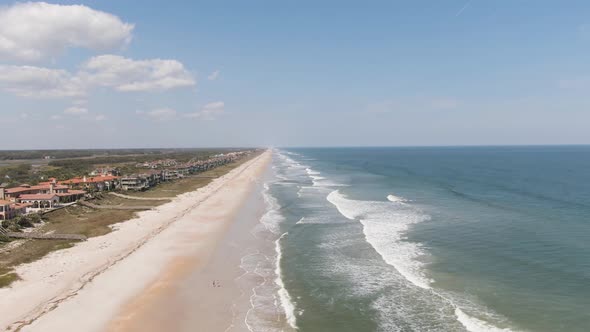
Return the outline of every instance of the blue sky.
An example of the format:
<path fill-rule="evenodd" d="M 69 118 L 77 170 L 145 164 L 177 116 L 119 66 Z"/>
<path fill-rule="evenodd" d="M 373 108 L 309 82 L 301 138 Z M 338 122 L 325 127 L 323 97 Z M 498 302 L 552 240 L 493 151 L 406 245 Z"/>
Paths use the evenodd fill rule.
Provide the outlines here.
<path fill-rule="evenodd" d="M 0 29 L 0 125 L 4 138 L 0 149 L 44 148 L 271 146 L 590 144 L 590 4 L 584 1 L 293 1 L 143 1 L 100 1 L 84 1 L 84 9 L 68 7 L 79 2 L 62 1 L 49 4 L 2 2 Z M 50 80 L 43 69 L 60 72 L 64 80 Z M 97 13 L 103 14 L 101 24 L 88 25 L 89 17 Z M 175 69 L 156 79 L 152 76 L 171 66 Z M 38 30 L 44 31 L 42 40 L 33 36 Z M 5 22 L 20 22 L 18 29 Z M 36 67 L 33 74 L 23 68 Z"/>

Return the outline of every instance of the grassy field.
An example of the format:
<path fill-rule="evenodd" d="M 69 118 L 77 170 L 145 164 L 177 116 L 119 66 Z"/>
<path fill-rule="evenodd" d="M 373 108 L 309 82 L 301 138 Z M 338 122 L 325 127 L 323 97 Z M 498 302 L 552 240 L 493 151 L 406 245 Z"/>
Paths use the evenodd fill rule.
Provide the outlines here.
<path fill-rule="evenodd" d="M 134 217 L 136 211 L 103 209 L 94 209 L 78 205 L 74 205 L 45 214 L 42 218 L 45 222 L 39 231 L 72 234 L 82 234 L 88 237 L 100 236 L 111 232 L 110 225 L 128 220 Z M 63 240 L 21 240 L 22 244 L 10 250 L 6 250 L 7 244 L 0 244 L 0 287 L 9 286 L 13 281 L 18 280 L 18 276 L 13 272 L 13 268 L 17 265 L 34 261 L 53 251 L 73 246 L 75 242 Z M 214 179 L 209 177 L 217 177 L 225 174 L 242 163 L 253 158 L 259 154 L 254 154 L 248 158 L 201 173 L 197 176 L 192 176 L 161 184 L 147 191 L 141 192 L 123 192 L 128 195 L 147 198 L 152 197 L 168 197 L 172 198 L 180 194 L 195 190 L 206 185 Z M 164 204 L 168 201 L 156 200 L 136 200 L 117 197 L 104 192 L 101 198 L 90 201 L 94 204 L 99 205 L 134 206 L 155 206 Z"/>

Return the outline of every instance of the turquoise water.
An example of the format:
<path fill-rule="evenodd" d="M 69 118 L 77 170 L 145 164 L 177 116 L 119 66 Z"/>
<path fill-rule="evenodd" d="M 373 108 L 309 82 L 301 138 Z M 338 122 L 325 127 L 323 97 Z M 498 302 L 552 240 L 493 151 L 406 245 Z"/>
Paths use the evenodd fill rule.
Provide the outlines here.
<path fill-rule="evenodd" d="M 478 148 L 382 148 L 294 149 L 276 150 L 273 163 L 274 179 L 268 182 L 266 194 L 270 209 L 263 223 L 273 234 L 279 259 L 275 258 L 278 295 L 274 303 L 287 313 L 287 327 L 308 331 L 590 331 L 590 147 L 482 147 Z"/>

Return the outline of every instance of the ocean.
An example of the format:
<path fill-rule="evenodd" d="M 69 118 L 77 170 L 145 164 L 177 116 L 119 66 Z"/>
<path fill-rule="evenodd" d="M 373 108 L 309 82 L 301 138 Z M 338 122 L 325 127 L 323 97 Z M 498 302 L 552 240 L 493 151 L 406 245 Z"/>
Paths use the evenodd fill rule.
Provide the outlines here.
<path fill-rule="evenodd" d="M 262 277 L 251 295 L 252 308 L 246 320 L 253 331 L 275 331 L 288 330 L 311 331 L 590 331 L 590 146 L 561 146 L 557 147 L 462 147 L 275 149 L 271 173 L 266 179 L 263 192 L 266 210 L 256 231 L 267 244 L 263 252 L 242 261 Z"/>

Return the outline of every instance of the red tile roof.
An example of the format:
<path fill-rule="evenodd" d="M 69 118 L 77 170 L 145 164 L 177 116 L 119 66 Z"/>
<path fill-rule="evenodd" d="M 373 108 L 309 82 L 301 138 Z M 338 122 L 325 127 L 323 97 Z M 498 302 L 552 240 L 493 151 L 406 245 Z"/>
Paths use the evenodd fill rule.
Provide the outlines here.
<path fill-rule="evenodd" d="M 47 185 L 42 184 L 33 186 L 25 187 L 21 187 L 23 186 L 11 188 L 4 190 L 8 194 L 16 194 L 24 192 L 39 190 L 50 190 L 50 185 Z M 54 185 L 54 190 L 57 190 L 68 189 L 69 187 L 65 185 Z"/>
<path fill-rule="evenodd" d="M 31 203 L 18 203 L 14 204 L 14 206 L 17 210 L 18 209 L 29 207 L 34 205 Z"/>
<path fill-rule="evenodd" d="M 13 188 L 9 188 L 5 190 L 5 193 L 9 194 L 13 194 L 17 193 L 30 191 L 31 189 L 27 187 L 17 187 Z"/>
<path fill-rule="evenodd" d="M 59 181 L 60 184 L 71 184 L 90 183 L 99 183 L 108 181 L 112 181 L 116 179 L 119 179 L 121 177 L 117 176 L 106 175 L 104 176 L 86 177 L 86 179 L 79 177 L 74 178 L 62 181 Z"/>

